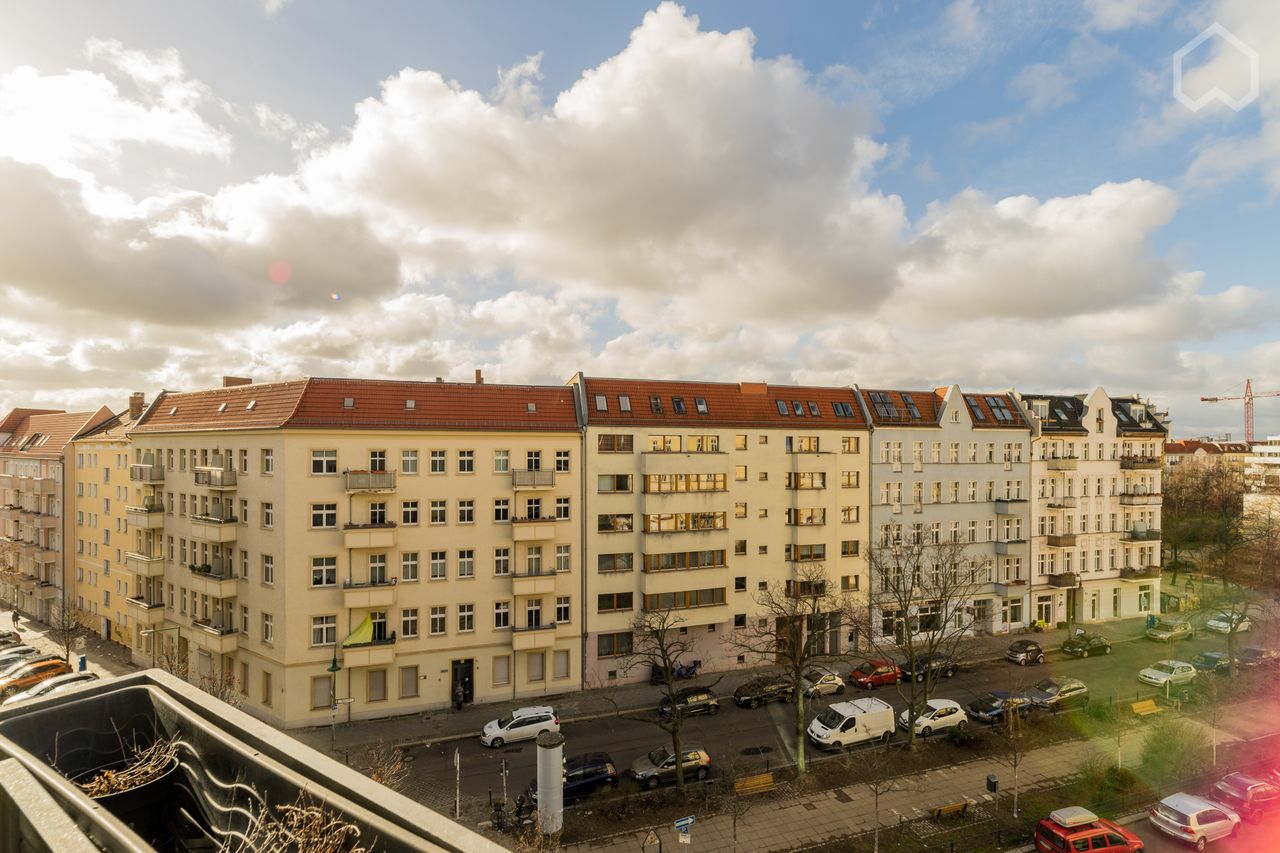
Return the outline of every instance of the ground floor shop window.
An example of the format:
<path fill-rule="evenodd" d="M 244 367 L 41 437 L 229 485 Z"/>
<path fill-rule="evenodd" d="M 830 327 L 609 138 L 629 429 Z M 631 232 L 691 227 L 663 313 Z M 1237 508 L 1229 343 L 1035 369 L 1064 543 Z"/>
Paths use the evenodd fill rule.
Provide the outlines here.
<path fill-rule="evenodd" d="M 1138 602 L 1138 608 L 1139 612 L 1150 612 L 1152 604 L 1152 587 L 1149 585 L 1143 585 L 1139 587 Z"/>

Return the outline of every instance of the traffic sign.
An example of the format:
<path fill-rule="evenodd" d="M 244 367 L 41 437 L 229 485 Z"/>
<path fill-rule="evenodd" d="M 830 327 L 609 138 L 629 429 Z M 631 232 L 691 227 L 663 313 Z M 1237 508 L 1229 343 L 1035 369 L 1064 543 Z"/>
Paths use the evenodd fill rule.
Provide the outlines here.
<path fill-rule="evenodd" d="M 691 844 L 691 838 L 688 832 L 683 832 L 678 836 L 680 844 Z"/>
<path fill-rule="evenodd" d="M 690 816 L 678 819 L 674 823 L 674 827 L 677 829 L 685 828 L 691 826 L 695 821 L 695 816 Z"/>
<path fill-rule="evenodd" d="M 661 850 L 661 843 L 655 831 L 651 829 L 648 833 L 642 845 L 642 850 L 649 847 L 656 846 Z"/>

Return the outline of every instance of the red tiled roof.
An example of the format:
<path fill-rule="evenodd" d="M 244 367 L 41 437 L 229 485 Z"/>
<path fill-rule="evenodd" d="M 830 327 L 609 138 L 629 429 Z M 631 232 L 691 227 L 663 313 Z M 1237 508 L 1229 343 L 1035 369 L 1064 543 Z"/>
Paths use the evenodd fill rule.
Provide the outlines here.
<path fill-rule="evenodd" d="M 759 382 L 727 383 L 582 377 L 588 425 L 744 426 L 763 427 L 793 426 L 809 429 L 866 429 L 866 423 L 853 390 L 847 387 L 785 386 Z M 621 411 L 620 396 L 626 396 L 630 404 L 630 412 Z M 596 396 L 604 396 L 606 408 L 603 412 L 597 409 Z M 658 397 L 660 411 L 655 411 L 650 400 Z M 837 416 L 835 403 L 849 415 Z M 699 408 L 699 399 L 705 404 L 705 414 Z M 787 413 L 783 415 L 778 402 L 785 405 Z M 677 412 L 677 400 L 684 410 Z"/>
<path fill-rule="evenodd" d="M 965 392 L 964 396 L 966 406 L 975 426 L 983 428 L 997 428 L 1030 429 L 1023 416 L 1021 411 L 1009 393 L 973 393 Z M 998 420 L 995 416 L 988 397 L 1003 401 L 1005 409 L 1012 415 L 1012 420 Z M 978 419 L 973 413 L 973 404 L 982 412 L 982 419 Z"/>
<path fill-rule="evenodd" d="M 285 382 L 243 385 L 185 393 L 163 392 L 132 432 L 144 433 L 281 428 L 519 430 L 577 430 L 577 419 L 571 389 L 561 386 L 533 386 L 356 379 L 311 378 Z M 348 397 L 354 402 L 350 409 L 343 405 Z M 413 410 L 406 407 L 409 400 L 415 401 Z"/>
<path fill-rule="evenodd" d="M 943 398 L 948 388 L 927 391 L 903 391 L 883 389 L 860 389 L 863 402 L 874 426 L 937 426 Z M 878 409 L 872 395 L 887 395 L 887 403 L 881 402 L 882 411 Z M 908 395 L 919 417 L 911 414 L 912 409 L 904 395 Z"/>
<path fill-rule="evenodd" d="M 103 407 L 95 412 L 63 412 L 26 415 L 15 422 L 10 437 L 0 444 L 0 454 L 19 457 L 56 458 L 61 456 L 67 444 L 80 433 L 113 417 L 110 409 Z M 4 423 L 10 423 L 12 418 L 6 417 Z"/>
<path fill-rule="evenodd" d="M 0 433 L 13 433 L 15 427 L 26 418 L 33 415 L 56 414 L 63 414 L 66 410 L 23 408 L 13 408 L 0 422 Z"/>
<path fill-rule="evenodd" d="M 1176 441 L 1165 441 L 1164 446 L 1164 454 L 1185 455 L 1202 451 L 1207 454 L 1221 454 L 1221 449 L 1214 444 L 1194 439 Z"/>

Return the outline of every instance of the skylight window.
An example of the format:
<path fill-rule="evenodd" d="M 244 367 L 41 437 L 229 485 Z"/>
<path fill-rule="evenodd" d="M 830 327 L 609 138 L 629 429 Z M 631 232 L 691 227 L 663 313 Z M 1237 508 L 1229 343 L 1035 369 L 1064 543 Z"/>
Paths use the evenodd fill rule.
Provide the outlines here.
<path fill-rule="evenodd" d="M 975 421 L 985 421 L 986 417 L 976 398 L 967 394 L 965 398 Z"/>
<path fill-rule="evenodd" d="M 630 399 L 628 395 L 619 395 L 619 411 L 626 413 L 632 412 Z"/>
<path fill-rule="evenodd" d="M 888 393 L 879 391 L 871 391 L 869 394 L 876 416 L 882 419 L 895 420 L 899 417 L 897 409 Z"/>
<path fill-rule="evenodd" d="M 536 407 L 536 403 L 531 402 L 527 404 L 527 413 L 536 413 L 537 409 Z"/>
<path fill-rule="evenodd" d="M 777 400 L 776 404 L 779 414 L 783 416 L 788 416 L 790 412 L 788 407 L 786 401 L 781 400 Z"/>
<path fill-rule="evenodd" d="M 171 416 L 175 415 L 177 411 L 177 407 L 176 406 L 170 409 L 168 414 Z"/>
<path fill-rule="evenodd" d="M 705 398 L 700 398 L 695 398 L 695 405 L 697 413 L 701 415 L 705 415 L 708 414 L 708 407 Z"/>
<path fill-rule="evenodd" d="M 246 411 L 253 411 L 256 407 L 256 400 L 251 400 L 246 406 Z"/>
<path fill-rule="evenodd" d="M 405 410 L 416 410 L 416 399 L 405 399 Z"/>
<path fill-rule="evenodd" d="M 664 413 L 660 396 L 654 395 L 650 397 L 650 402 L 651 412 L 657 414 Z"/>
<path fill-rule="evenodd" d="M 686 414 L 686 410 L 683 399 L 680 397 L 672 397 L 672 407 L 674 412 L 678 414 Z"/>
<path fill-rule="evenodd" d="M 805 412 L 801 401 L 793 400 L 791 402 L 794 413 L 797 416 L 804 416 Z"/>
<path fill-rule="evenodd" d="M 227 408 L 227 403 L 223 401 L 219 406 L 217 410 L 218 413 L 224 413 Z"/>
<path fill-rule="evenodd" d="M 920 420 L 921 416 L 919 409 L 917 407 L 911 394 L 907 393 L 903 393 L 901 396 L 904 404 L 911 418 Z"/>
<path fill-rule="evenodd" d="M 354 398 L 346 397 L 343 401 L 343 409 L 355 409 L 355 402 Z"/>
<path fill-rule="evenodd" d="M 608 411 L 607 398 L 605 395 L 598 394 L 594 396 L 595 410 L 601 412 Z"/>
<path fill-rule="evenodd" d="M 808 401 L 808 406 L 810 415 L 814 417 L 820 417 L 820 410 L 817 402 L 813 401 Z"/>

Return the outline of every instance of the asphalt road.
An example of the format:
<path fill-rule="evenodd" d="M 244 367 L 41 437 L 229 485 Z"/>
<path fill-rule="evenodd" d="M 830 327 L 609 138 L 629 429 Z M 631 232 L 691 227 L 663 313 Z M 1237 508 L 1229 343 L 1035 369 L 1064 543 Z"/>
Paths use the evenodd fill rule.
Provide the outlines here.
<path fill-rule="evenodd" d="M 1186 660 L 1199 651 L 1225 649 L 1225 637 L 1202 632 L 1195 640 L 1179 641 L 1171 652 L 1169 645 L 1144 639 L 1118 643 L 1110 656 L 1076 659 L 1053 653 L 1045 665 L 1021 667 L 1004 661 L 983 663 L 961 669 L 953 678 L 940 681 L 933 696 L 958 700 L 962 705 L 990 690 L 1006 690 L 1035 684 L 1040 679 L 1055 675 L 1074 676 L 1088 684 L 1092 701 L 1132 702 L 1139 693 L 1149 695 L 1153 690 L 1137 681 L 1137 671 L 1167 656 Z M 454 750 L 458 751 L 463 801 L 483 801 L 491 790 L 497 797 L 502 790 L 501 762 L 508 764 L 507 789 L 511 799 L 536 776 L 536 745 L 530 740 L 491 750 L 480 745 L 478 738 L 412 749 L 406 793 L 435 808 L 450 809 L 454 795 Z M 685 745 L 702 747 L 711 755 L 713 772 L 736 759 L 752 770 L 766 759 L 789 764 L 795 760 L 794 706 L 775 702 L 754 710 L 738 708 L 730 699 L 733 688 L 745 677 L 730 675 L 714 688 L 722 701 L 720 714 L 687 719 L 683 737 Z M 623 775 L 635 759 L 670 740 L 666 732 L 644 720 L 610 717 L 564 725 L 565 756 L 596 751 L 608 752 Z M 806 724 L 829 703 L 872 694 L 892 704 L 897 712 L 907 707 L 907 687 L 882 687 L 871 693 L 848 686 L 843 696 L 829 696 L 806 702 Z M 617 793 L 639 790 L 633 781 L 623 780 Z M 824 754 L 806 743 L 806 754 L 811 758 Z M 847 662 L 838 668 L 846 676 L 851 667 Z M 654 688 L 654 708 L 661 697 Z"/>
<path fill-rule="evenodd" d="M 1264 853 L 1280 849 L 1280 821 L 1273 820 L 1261 823 L 1244 822 L 1236 836 L 1210 843 L 1205 849 L 1214 853 Z M 1185 853 L 1195 850 L 1193 846 L 1179 841 L 1154 828 L 1148 821 L 1142 820 L 1128 827 L 1144 841 L 1146 853 Z"/>

